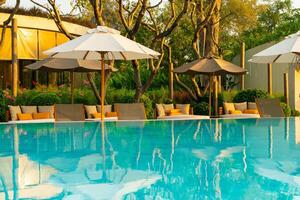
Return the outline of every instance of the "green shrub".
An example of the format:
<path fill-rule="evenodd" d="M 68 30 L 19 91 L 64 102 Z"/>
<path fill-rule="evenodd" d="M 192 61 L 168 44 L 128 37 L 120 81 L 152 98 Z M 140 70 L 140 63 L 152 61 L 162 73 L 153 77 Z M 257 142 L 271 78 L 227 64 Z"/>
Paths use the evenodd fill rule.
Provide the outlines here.
<path fill-rule="evenodd" d="M 202 102 L 194 104 L 193 103 L 194 114 L 203 115 L 208 115 L 209 113 L 209 106 L 207 102 Z"/>
<path fill-rule="evenodd" d="M 122 88 L 124 89 L 120 89 L 116 90 L 115 89 L 107 91 L 106 100 L 108 104 L 121 103 L 134 103 L 135 101 L 134 97 L 135 91 L 126 89 Z M 151 96 L 150 98 L 147 94 L 143 95 L 142 94 L 141 101 L 143 104 L 144 102 L 147 117 L 149 118 L 153 118 L 154 114 L 154 101 L 151 100 Z M 154 91 L 152 94 L 152 98 L 154 93 Z"/>
<path fill-rule="evenodd" d="M 15 104 L 18 105 L 30 105 L 32 98 L 33 98 L 37 95 L 41 93 L 40 92 L 36 90 L 22 90 L 24 91 L 19 91 L 18 96 L 16 98 Z"/>
<path fill-rule="evenodd" d="M 141 102 L 144 103 L 146 112 L 147 118 L 150 119 L 154 117 L 154 106 L 155 106 L 153 102 L 148 96 L 144 95 L 141 98 Z"/>
<path fill-rule="evenodd" d="M 108 104 L 121 103 L 133 103 L 134 101 L 134 90 L 130 90 L 122 88 L 123 89 L 117 89 L 119 90 L 113 89 L 109 89 L 106 93 L 106 100 Z"/>
<path fill-rule="evenodd" d="M 240 102 L 255 102 L 255 99 L 260 98 L 269 98 L 269 96 L 267 92 L 262 90 L 256 89 L 246 89 L 248 90 L 239 91 L 235 96 L 232 101 L 237 103 Z"/>
<path fill-rule="evenodd" d="M 296 110 L 291 110 L 291 116 L 297 117 L 300 116 L 300 111 Z"/>
<path fill-rule="evenodd" d="M 223 93 L 219 93 L 218 96 L 218 105 L 219 107 L 223 105 L 224 99 Z M 204 102 L 208 103 L 209 101 L 209 95 L 207 92 L 205 95 L 200 98 L 199 102 Z M 212 95 L 212 106 L 213 104 L 213 93 Z"/>
<path fill-rule="evenodd" d="M 52 105 L 56 104 L 61 103 L 61 99 L 59 97 L 56 93 L 41 93 L 39 94 L 38 94 L 32 98 L 29 104 L 30 105 L 42 106 L 45 105 Z"/>
<path fill-rule="evenodd" d="M 290 106 L 285 103 L 280 103 L 281 106 L 285 115 L 285 117 L 290 117 L 291 115 L 291 110 Z"/>
<path fill-rule="evenodd" d="M 14 99 L 9 92 L 10 91 L 6 91 L 0 90 L 0 122 L 5 122 L 7 120 L 6 117 L 6 113 L 8 110 L 8 105 L 13 105 L 14 103 Z"/>
<path fill-rule="evenodd" d="M 147 96 L 154 102 L 157 103 L 169 103 L 170 101 L 172 102 L 171 98 L 170 100 L 169 97 L 169 90 L 165 88 L 162 87 L 162 88 L 154 90 L 148 91 L 144 94 Z"/>
<path fill-rule="evenodd" d="M 94 105 L 98 103 L 96 98 L 92 90 L 83 88 L 84 89 L 75 89 L 74 94 L 74 103 L 88 105 Z M 70 95 L 69 98 L 70 100 Z"/>
<path fill-rule="evenodd" d="M 235 97 L 238 92 L 237 90 L 231 90 L 229 91 L 223 91 L 222 93 L 224 102 L 233 102 L 234 97 Z"/>

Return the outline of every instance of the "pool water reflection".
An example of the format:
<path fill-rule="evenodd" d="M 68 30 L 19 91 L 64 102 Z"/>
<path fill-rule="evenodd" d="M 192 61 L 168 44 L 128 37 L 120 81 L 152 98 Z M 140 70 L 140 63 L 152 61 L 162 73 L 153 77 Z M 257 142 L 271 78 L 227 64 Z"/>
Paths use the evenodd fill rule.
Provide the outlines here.
<path fill-rule="evenodd" d="M 208 120 L 194 121 L 157 121 L 135 122 L 107 122 L 104 126 L 97 122 L 75 123 L 0 125 L 0 199 L 122 199 L 291 199 L 300 197 L 300 118 L 275 118 L 271 119 Z"/>

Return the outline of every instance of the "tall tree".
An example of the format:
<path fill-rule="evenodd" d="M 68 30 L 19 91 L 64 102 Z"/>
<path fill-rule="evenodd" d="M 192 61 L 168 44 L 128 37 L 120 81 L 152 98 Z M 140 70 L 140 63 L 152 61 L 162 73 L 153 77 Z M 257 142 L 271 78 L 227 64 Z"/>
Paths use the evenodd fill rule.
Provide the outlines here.
<path fill-rule="evenodd" d="M 219 56 L 219 26 L 220 14 L 221 0 L 215 0 L 211 1 L 203 0 L 194 0 L 192 6 L 191 10 L 190 19 L 192 25 L 193 33 L 193 38 L 191 42 L 196 58 L 216 56 Z M 178 83 L 183 89 L 187 91 L 192 98 L 197 102 L 207 91 L 209 83 L 204 75 L 201 82 L 199 80 L 199 76 L 193 75 L 189 75 L 190 84 L 192 87 L 188 86 L 185 82 L 181 80 L 179 76 L 176 73 L 175 77 Z M 199 85 L 199 82 L 203 84 Z"/>
<path fill-rule="evenodd" d="M 164 51 L 167 43 L 167 38 L 174 30 L 178 25 L 180 20 L 184 16 L 188 9 L 189 4 L 190 0 L 184 0 L 182 8 L 178 14 L 177 13 L 174 0 L 169 0 L 167 6 L 169 11 L 169 15 L 167 19 L 162 22 L 158 20 L 160 19 L 156 9 L 162 2 L 161 0 L 157 5 L 151 6 L 149 0 L 138 0 L 135 5 L 128 7 L 124 6 L 122 0 L 117 0 L 119 5 L 119 14 L 126 33 L 130 39 L 135 40 L 139 31 L 144 27 L 152 32 L 152 40 L 151 47 L 153 48 L 157 47 L 158 50 L 161 54 L 157 61 L 150 60 L 149 64 L 151 73 L 147 80 L 143 83 L 142 83 L 140 67 L 141 67 L 140 62 L 136 60 L 132 61 L 134 71 L 136 88 L 135 97 L 135 101 L 138 102 L 142 99 L 140 98 L 151 85 L 161 65 L 165 55 Z M 168 55 L 171 56 L 170 52 Z"/>

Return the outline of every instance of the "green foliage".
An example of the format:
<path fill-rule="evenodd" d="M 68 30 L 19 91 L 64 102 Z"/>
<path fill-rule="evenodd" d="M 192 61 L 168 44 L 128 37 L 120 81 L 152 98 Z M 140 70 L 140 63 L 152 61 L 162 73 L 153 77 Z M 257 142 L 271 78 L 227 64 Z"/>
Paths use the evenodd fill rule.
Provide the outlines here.
<path fill-rule="evenodd" d="M 30 105 L 32 98 L 33 98 L 40 93 L 39 91 L 35 90 L 22 90 L 24 91 L 19 91 L 18 95 L 15 102 L 16 105 Z"/>
<path fill-rule="evenodd" d="M 74 103 L 82 104 L 87 105 L 96 105 L 97 103 L 97 99 L 96 99 L 94 94 L 92 90 L 84 88 L 80 89 L 75 89 L 74 92 Z"/>
<path fill-rule="evenodd" d="M 147 91 L 146 94 L 153 102 L 158 103 L 171 103 L 172 101 L 173 100 L 169 99 L 169 90 L 165 88 L 161 87 L 160 89 L 150 90 L 152 91 Z"/>
<path fill-rule="evenodd" d="M 299 117 L 300 115 L 300 111 L 296 110 L 291 110 L 291 116 L 295 117 Z"/>
<path fill-rule="evenodd" d="M 9 91 L 5 90 L 0 90 L 0 122 L 3 122 L 7 120 L 6 117 L 6 113 L 8 110 L 8 105 L 12 105 L 14 104 L 14 100 L 15 100 L 11 95 Z"/>
<path fill-rule="evenodd" d="M 31 100 L 29 104 L 32 105 L 40 106 L 47 105 L 52 105 L 61 103 L 61 100 L 59 96 L 55 93 L 40 93 L 36 95 L 31 99 Z"/>
<path fill-rule="evenodd" d="M 230 91 L 224 91 L 222 92 L 223 96 L 224 103 L 225 102 L 233 102 L 234 97 L 237 95 L 238 91 L 236 90 L 232 90 Z"/>
<path fill-rule="evenodd" d="M 260 98 L 269 98 L 269 96 L 267 92 L 262 90 L 256 89 L 246 89 L 248 90 L 239 91 L 235 96 L 232 101 L 237 103 L 240 102 L 255 102 L 255 99 Z"/>
<path fill-rule="evenodd" d="M 285 103 L 280 103 L 281 106 L 285 115 L 285 117 L 290 117 L 291 115 L 291 110 L 290 106 L 289 106 Z"/>
<path fill-rule="evenodd" d="M 147 117 L 149 119 L 153 118 L 154 114 L 154 103 L 148 96 L 144 95 L 141 98 L 141 102 L 144 103 Z"/>
<path fill-rule="evenodd" d="M 230 51 L 230 54 L 224 55 L 227 59 L 231 60 L 234 56 L 240 53 L 240 42 L 244 40 L 247 50 L 257 46 L 273 41 L 278 41 L 286 36 L 296 32 L 300 29 L 300 9 L 291 9 L 291 0 L 274 0 L 265 5 L 261 4 L 260 8 L 257 10 L 258 12 L 253 14 L 257 19 L 257 23 L 253 26 L 245 29 L 237 34 L 233 34 L 228 31 L 223 31 L 222 35 L 221 46 L 224 50 Z"/>
<path fill-rule="evenodd" d="M 130 90 L 122 88 L 124 89 L 115 90 L 117 89 L 115 89 L 107 91 L 106 100 L 108 104 L 121 103 L 133 103 L 135 102 L 134 97 L 134 90 Z M 148 94 L 143 95 L 141 98 L 141 102 L 144 103 L 147 117 L 149 118 L 153 118 L 154 114 L 154 106 L 155 104 L 152 98 L 151 97 L 153 97 L 155 93 L 153 91 L 151 94 L 152 96 L 150 97 Z"/>
<path fill-rule="evenodd" d="M 199 103 L 193 104 L 194 114 L 203 115 L 207 115 L 209 114 L 209 110 L 208 107 L 209 109 L 209 104 L 206 102 L 201 102 Z"/>

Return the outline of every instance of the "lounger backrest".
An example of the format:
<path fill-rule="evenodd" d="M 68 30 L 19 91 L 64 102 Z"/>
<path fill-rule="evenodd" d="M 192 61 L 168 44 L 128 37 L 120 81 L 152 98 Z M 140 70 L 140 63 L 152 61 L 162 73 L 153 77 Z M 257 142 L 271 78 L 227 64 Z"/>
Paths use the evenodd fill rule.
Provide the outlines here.
<path fill-rule="evenodd" d="M 55 107 L 55 121 L 84 121 L 85 119 L 84 107 L 83 104 L 56 104 Z"/>
<path fill-rule="evenodd" d="M 283 117 L 285 116 L 281 106 L 280 104 L 280 100 L 278 99 L 256 99 L 257 108 L 259 113 L 261 117 Z"/>
<path fill-rule="evenodd" d="M 120 120 L 143 120 L 147 119 L 144 104 L 142 103 L 131 103 L 133 104 L 125 103 L 116 103 L 118 104 L 114 104 L 114 108 L 117 113 L 119 121 Z"/>

